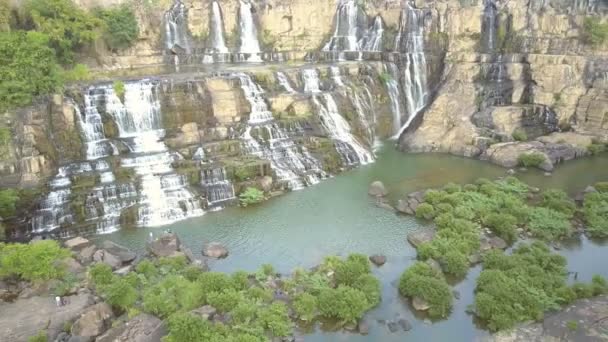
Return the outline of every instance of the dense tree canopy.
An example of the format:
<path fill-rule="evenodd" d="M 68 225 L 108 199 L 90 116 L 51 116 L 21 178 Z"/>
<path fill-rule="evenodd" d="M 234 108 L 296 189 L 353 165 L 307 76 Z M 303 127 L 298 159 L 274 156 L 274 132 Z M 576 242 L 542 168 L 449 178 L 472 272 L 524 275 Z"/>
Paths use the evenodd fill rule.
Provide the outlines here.
<path fill-rule="evenodd" d="M 114 50 L 123 49 L 130 47 L 138 37 L 139 33 L 138 24 L 135 16 L 130 6 L 125 5 L 104 9 L 99 9 L 96 11 L 98 17 L 102 19 L 105 24 L 103 37 L 109 48 Z"/>

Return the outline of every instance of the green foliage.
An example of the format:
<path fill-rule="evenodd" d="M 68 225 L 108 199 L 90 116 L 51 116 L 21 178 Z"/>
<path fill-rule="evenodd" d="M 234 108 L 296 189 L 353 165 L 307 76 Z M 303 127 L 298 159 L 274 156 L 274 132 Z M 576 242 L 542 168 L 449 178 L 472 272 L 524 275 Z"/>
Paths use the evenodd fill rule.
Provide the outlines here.
<path fill-rule="evenodd" d="M 541 153 L 536 152 L 533 152 L 529 153 L 524 153 L 518 156 L 518 165 L 525 167 L 536 167 L 540 166 L 544 161 L 545 163 L 545 155 Z"/>
<path fill-rule="evenodd" d="M 525 131 L 520 129 L 516 129 L 512 134 L 512 138 L 516 141 L 527 141 L 528 139 L 528 137 Z"/>
<path fill-rule="evenodd" d="M 335 268 L 335 278 L 338 285 L 344 285 L 351 286 L 363 275 L 369 274 L 371 272 L 370 263 L 367 257 L 363 255 L 359 254 L 350 254 L 346 260 L 338 263 Z"/>
<path fill-rule="evenodd" d="M 0 112 L 16 107 L 30 104 L 34 97 L 52 92 L 60 88 L 62 83 L 54 51 L 48 47 L 48 37 L 41 33 L 16 31 L 14 32 L 0 32 L 0 80 Z"/>
<path fill-rule="evenodd" d="M 29 337 L 27 341 L 30 342 L 47 342 L 47 335 L 45 331 L 42 331 L 37 334 L 37 335 Z"/>
<path fill-rule="evenodd" d="M 429 316 L 433 318 L 446 318 L 451 309 L 453 298 L 449 286 L 441 273 L 434 269 L 429 265 L 423 262 L 417 262 L 405 271 L 400 278 L 399 287 L 400 294 L 407 297 L 419 298 L 427 302 L 430 307 L 429 312 Z"/>
<path fill-rule="evenodd" d="M 113 281 L 114 277 L 112 270 L 110 266 L 104 263 L 98 263 L 94 265 L 89 269 L 89 275 L 95 287 L 100 288 L 109 285 Z"/>
<path fill-rule="evenodd" d="M 567 215 L 549 208 L 539 207 L 530 210 L 529 217 L 528 229 L 534 236 L 547 241 L 561 238 L 569 236 L 571 231 L 571 224 Z"/>
<path fill-rule="evenodd" d="M 29 244 L 0 244 L 0 278 L 5 277 L 18 277 L 24 280 L 31 281 L 45 281 L 53 279 L 61 279 L 65 274 L 65 264 L 60 262 L 70 256 L 70 252 L 60 247 L 56 241 L 48 240 L 34 242 Z"/>
<path fill-rule="evenodd" d="M 499 237 L 506 241 L 507 243 L 511 244 L 516 241 L 517 235 L 517 219 L 513 216 L 509 214 L 501 213 L 492 213 L 487 216 L 483 218 L 483 223 L 487 226 Z"/>
<path fill-rule="evenodd" d="M 319 296 L 319 310 L 324 317 L 340 319 L 341 320 L 348 323 L 356 323 L 358 319 L 362 317 L 365 311 L 369 308 L 369 304 L 365 295 L 362 291 L 346 286 L 339 286 L 337 289 L 329 288 L 322 290 Z"/>
<path fill-rule="evenodd" d="M 429 220 L 433 218 L 435 215 L 435 211 L 432 205 L 427 203 L 421 203 L 416 209 L 416 217 L 425 219 Z"/>
<path fill-rule="evenodd" d="M 119 98 L 123 98 L 125 93 L 125 86 L 124 82 L 118 80 L 113 83 L 113 89 L 115 93 Z"/>
<path fill-rule="evenodd" d="M 592 155 L 597 155 L 601 153 L 606 151 L 606 145 L 602 144 L 593 143 L 587 147 L 588 152 Z"/>
<path fill-rule="evenodd" d="M 600 46 L 605 43 L 608 38 L 608 23 L 602 23 L 601 18 L 597 17 L 586 17 L 584 20 L 582 36 L 583 42 L 594 47 Z"/>
<path fill-rule="evenodd" d="M 99 32 L 102 25 L 101 21 L 74 4 L 71 0 L 30 0 L 27 5 L 30 16 L 38 31 L 47 35 L 49 39 L 50 46 L 55 50 L 60 61 L 65 64 L 73 62 L 74 52 L 91 43 L 99 36 Z"/>
<path fill-rule="evenodd" d="M 129 5 L 123 4 L 124 5 L 117 6 L 107 9 L 98 9 L 96 12 L 97 16 L 105 23 L 103 38 L 110 49 L 115 50 L 125 49 L 131 47 L 138 37 L 139 33 L 138 24 L 134 13 L 132 9 Z"/>
<path fill-rule="evenodd" d="M 219 329 L 207 321 L 188 313 L 180 313 L 172 315 L 167 321 L 170 334 L 163 341 L 170 342 L 184 342 L 207 341 L 211 341 L 218 342 L 223 340 L 224 336 Z"/>
<path fill-rule="evenodd" d="M 0 217 L 4 218 L 8 218 L 13 217 L 16 213 L 16 204 L 19 199 L 18 192 L 13 189 L 6 189 L 0 191 Z"/>
<path fill-rule="evenodd" d="M 91 80 L 92 76 L 91 77 L 89 69 L 86 65 L 82 64 L 77 64 L 70 70 L 68 70 L 64 72 L 63 76 L 65 80 L 71 82 L 86 81 Z"/>
<path fill-rule="evenodd" d="M 485 321 L 490 329 L 495 331 L 510 328 L 519 322 L 541 319 L 545 311 L 556 307 L 563 299 L 559 295 L 564 293 L 566 269 L 566 260 L 561 256 L 550 253 L 549 249 L 542 243 L 536 242 L 530 245 L 524 245 L 515 250 L 511 256 L 495 250 L 488 253 L 484 258 L 483 264 L 484 268 L 477 281 L 475 304 L 475 311 L 478 317 Z"/>
<path fill-rule="evenodd" d="M 291 332 L 291 322 L 289 318 L 288 310 L 287 306 L 283 303 L 279 302 L 275 302 L 269 306 L 262 309 L 258 312 L 259 319 L 263 327 L 270 331 L 274 337 L 284 337 L 288 336 Z"/>
<path fill-rule="evenodd" d="M 593 237 L 608 237 L 608 192 L 593 192 L 585 195 L 583 206 L 583 212 L 586 225 L 586 229 L 589 235 Z M 598 188 L 599 182 L 596 186 L 596 189 L 600 189 L 605 190 L 601 184 Z"/>
<path fill-rule="evenodd" d="M 578 328 L 578 322 L 573 320 L 571 320 L 566 323 L 567 328 L 572 331 L 576 331 Z"/>
<path fill-rule="evenodd" d="M 239 196 L 239 199 L 242 206 L 246 207 L 246 206 L 260 203 L 265 200 L 264 199 L 264 193 L 260 190 L 256 188 L 252 187 L 248 187 Z"/>
<path fill-rule="evenodd" d="M 297 315 L 300 320 L 308 321 L 312 321 L 316 315 L 317 311 L 317 299 L 312 295 L 308 293 L 301 293 L 296 296 L 293 305 L 295 311 Z"/>
<path fill-rule="evenodd" d="M 114 307 L 126 310 L 134 305 L 139 295 L 133 285 L 129 283 L 126 279 L 117 277 L 111 283 L 104 287 L 103 293 L 107 302 Z"/>
<path fill-rule="evenodd" d="M 236 306 L 243 298 L 242 294 L 233 289 L 225 289 L 220 292 L 212 292 L 208 294 L 207 299 L 208 304 L 209 304 L 221 312 L 228 312 Z"/>
<path fill-rule="evenodd" d="M 393 79 L 390 73 L 386 72 L 385 72 L 378 74 L 378 79 L 384 84 L 386 84 L 392 80 Z"/>
<path fill-rule="evenodd" d="M 603 193 L 608 193 L 608 182 L 597 182 L 594 186 L 594 187 L 598 192 Z"/>
<path fill-rule="evenodd" d="M 539 204 L 543 207 L 552 209 L 563 214 L 568 218 L 572 218 L 576 210 L 576 206 L 573 200 L 562 190 L 554 189 L 549 189 L 551 190 L 544 191 L 542 195 L 542 202 Z"/>
<path fill-rule="evenodd" d="M 182 276 L 174 275 L 168 275 L 155 285 L 143 290 L 143 307 L 145 311 L 161 317 L 167 317 L 176 312 L 183 310 L 191 310 L 203 304 L 204 298 L 204 289 L 197 283 L 189 281 Z"/>
<path fill-rule="evenodd" d="M 374 307 L 380 303 L 381 299 L 381 285 L 379 280 L 371 274 L 364 274 L 359 277 L 352 286 L 354 288 L 359 290 L 364 293 L 365 296 L 370 307 Z"/>
<path fill-rule="evenodd" d="M 0 158 L 3 158 L 7 157 L 9 152 L 10 152 L 9 145 L 11 143 L 12 135 L 10 129 L 6 127 L 0 127 Z"/>

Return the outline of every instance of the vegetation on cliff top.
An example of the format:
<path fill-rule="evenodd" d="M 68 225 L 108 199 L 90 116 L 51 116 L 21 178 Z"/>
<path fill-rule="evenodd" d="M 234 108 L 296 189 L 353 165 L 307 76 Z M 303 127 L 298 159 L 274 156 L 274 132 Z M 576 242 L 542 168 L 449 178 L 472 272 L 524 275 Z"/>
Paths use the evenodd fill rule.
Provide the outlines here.
<path fill-rule="evenodd" d="M 0 243 L 0 279 L 6 277 L 16 277 L 20 279 L 36 282 L 45 281 L 53 279 L 61 279 L 65 274 L 65 265 L 60 261 L 70 256 L 69 251 L 60 247 L 56 241 L 46 240 L 28 244 L 4 244 Z"/>

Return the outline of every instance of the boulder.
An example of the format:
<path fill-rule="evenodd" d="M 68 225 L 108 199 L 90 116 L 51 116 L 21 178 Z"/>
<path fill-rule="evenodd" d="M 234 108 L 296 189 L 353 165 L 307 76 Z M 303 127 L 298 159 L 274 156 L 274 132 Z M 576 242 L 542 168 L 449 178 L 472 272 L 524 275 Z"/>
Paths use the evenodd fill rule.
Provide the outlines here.
<path fill-rule="evenodd" d="M 104 241 L 103 246 L 103 250 L 107 253 L 111 254 L 119 259 L 123 264 L 132 262 L 137 257 L 136 253 L 123 246 L 122 246 L 110 241 Z"/>
<path fill-rule="evenodd" d="M 122 267 L 123 264 L 119 258 L 108 252 L 104 250 L 98 250 L 94 253 L 93 257 L 93 261 L 98 263 L 102 262 L 107 264 L 114 270 L 118 269 L 118 268 Z"/>
<path fill-rule="evenodd" d="M 386 256 L 382 255 L 373 255 L 369 257 L 370 261 L 376 265 L 377 266 L 381 266 L 385 264 L 386 262 Z"/>
<path fill-rule="evenodd" d="M 227 257 L 229 253 L 227 249 L 221 244 L 216 242 L 212 242 L 212 243 L 205 244 L 203 247 L 202 254 L 207 257 L 214 258 L 218 259 Z"/>
<path fill-rule="evenodd" d="M 387 195 L 388 193 L 384 185 L 381 181 L 374 181 L 374 182 L 370 184 L 369 188 L 368 193 L 371 196 L 379 197 L 383 197 Z"/>
<path fill-rule="evenodd" d="M 69 272 L 74 274 L 81 273 L 84 269 L 84 268 L 78 261 L 73 258 L 67 258 L 61 262 Z"/>
<path fill-rule="evenodd" d="M 397 323 L 400 325 L 404 332 L 405 331 L 409 331 L 412 329 L 412 325 L 411 324 L 408 320 L 404 319 L 399 319 Z"/>
<path fill-rule="evenodd" d="M 393 333 L 397 332 L 398 328 L 398 324 L 395 322 L 388 322 L 388 324 L 387 325 L 390 332 Z"/>
<path fill-rule="evenodd" d="M 412 232 L 407 235 L 407 239 L 414 247 L 418 247 L 420 245 L 424 243 L 430 242 L 434 239 L 436 232 L 432 229 L 423 229 L 416 231 Z"/>
<path fill-rule="evenodd" d="M 369 326 L 364 320 L 360 320 L 358 323 L 357 328 L 358 332 L 363 335 L 368 335 L 369 333 Z"/>
<path fill-rule="evenodd" d="M 157 257 L 168 257 L 181 250 L 180 249 L 181 243 L 178 237 L 175 233 L 167 233 L 154 240 L 147 243 L 147 250 L 152 254 Z"/>
<path fill-rule="evenodd" d="M 418 311 L 426 311 L 430 309 L 430 305 L 424 300 L 418 297 L 414 297 L 412 300 L 412 306 Z"/>
<path fill-rule="evenodd" d="M 497 249 L 506 249 L 508 246 L 505 240 L 499 237 L 493 237 L 489 239 L 489 243 L 492 248 Z"/>
<path fill-rule="evenodd" d="M 101 336 L 96 339 L 96 342 L 160 342 L 163 336 L 167 335 L 167 330 L 165 324 L 157 317 L 147 314 L 140 314 L 127 322 L 111 329 Z"/>
<path fill-rule="evenodd" d="M 435 260 L 431 258 L 426 261 L 426 263 L 432 268 L 437 271 L 441 272 L 442 270 L 442 269 L 439 263 Z"/>
<path fill-rule="evenodd" d="M 206 320 L 211 320 L 217 312 L 217 310 L 213 307 L 209 305 L 206 305 L 191 311 L 192 314 L 199 316 L 203 319 Z"/>
<path fill-rule="evenodd" d="M 257 181 L 258 184 L 261 189 L 265 192 L 269 192 L 272 190 L 273 186 L 273 181 L 272 177 L 268 176 L 263 176 L 265 177 L 260 177 Z"/>
<path fill-rule="evenodd" d="M 106 303 L 100 303 L 95 305 L 94 305 L 85 311 L 74 323 L 71 330 L 72 335 L 86 337 L 95 337 L 100 335 L 106 331 L 110 326 L 111 321 L 114 316 L 111 307 Z"/>
<path fill-rule="evenodd" d="M 92 243 L 88 240 L 84 238 L 80 237 L 75 237 L 64 242 L 64 246 L 69 249 L 79 251 L 86 247 L 88 247 L 92 245 Z"/>
<path fill-rule="evenodd" d="M 93 261 L 93 256 L 97 249 L 95 245 L 90 245 L 90 246 L 83 248 L 77 255 L 78 260 L 83 264 L 87 264 Z"/>

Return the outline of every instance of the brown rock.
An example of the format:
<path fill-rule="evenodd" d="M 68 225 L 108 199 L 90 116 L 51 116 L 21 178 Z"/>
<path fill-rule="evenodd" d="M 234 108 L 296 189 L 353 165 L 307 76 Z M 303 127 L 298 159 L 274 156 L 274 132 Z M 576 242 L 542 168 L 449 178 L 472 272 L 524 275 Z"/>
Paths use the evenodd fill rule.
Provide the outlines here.
<path fill-rule="evenodd" d="M 84 238 L 80 237 L 75 237 L 75 238 L 68 240 L 64 242 L 64 246 L 69 249 L 74 250 L 81 250 L 86 247 L 89 247 L 92 243 L 88 240 Z"/>
<path fill-rule="evenodd" d="M 202 254 L 205 256 L 218 259 L 227 257 L 229 253 L 227 249 L 221 244 L 216 242 L 212 242 L 204 245 L 203 248 Z"/>
<path fill-rule="evenodd" d="M 368 192 L 369 196 L 382 197 L 387 196 L 388 192 L 384 185 L 381 181 L 374 181 L 374 182 L 370 184 Z"/>
<path fill-rule="evenodd" d="M 154 240 L 147 243 L 147 250 L 152 254 L 157 257 L 166 257 L 174 255 L 176 252 L 180 251 L 181 243 L 179 239 L 175 233 L 168 233 L 170 234 L 165 234 Z"/>
<path fill-rule="evenodd" d="M 370 261 L 376 265 L 377 266 L 381 266 L 385 264 L 386 262 L 386 256 L 382 255 L 373 255 L 369 257 Z"/>
<path fill-rule="evenodd" d="M 422 244 L 425 243 L 429 242 L 433 240 L 435 236 L 435 231 L 431 229 L 423 229 L 421 230 L 415 231 L 407 235 L 407 240 L 415 247 L 417 247 Z"/>
<path fill-rule="evenodd" d="M 95 337 L 100 335 L 106 331 L 109 328 L 111 319 L 114 317 L 111 307 L 105 303 L 99 303 L 86 310 L 77 321 L 72 325 L 72 329 L 71 331 L 72 335 L 84 337 Z"/>
<path fill-rule="evenodd" d="M 424 300 L 418 297 L 414 297 L 412 300 L 412 306 L 418 311 L 427 311 L 429 308 L 430 310 L 430 305 Z"/>
<path fill-rule="evenodd" d="M 127 322 L 108 331 L 103 335 L 97 338 L 95 342 L 160 342 L 163 336 L 167 335 L 167 330 L 165 324 L 158 318 L 148 314 L 140 314 Z"/>

